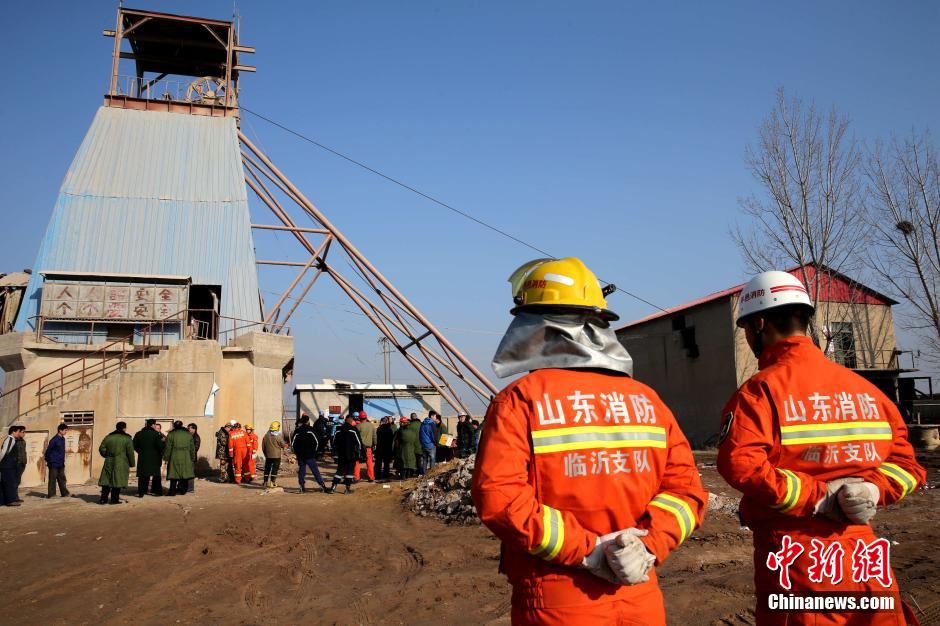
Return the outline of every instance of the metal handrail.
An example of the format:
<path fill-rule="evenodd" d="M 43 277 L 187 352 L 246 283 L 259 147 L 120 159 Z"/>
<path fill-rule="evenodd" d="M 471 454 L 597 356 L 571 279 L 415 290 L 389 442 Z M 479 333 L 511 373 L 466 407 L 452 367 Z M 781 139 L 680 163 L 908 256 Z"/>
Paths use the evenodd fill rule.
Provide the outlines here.
<path fill-rule="evenodd" d="M 51 403 L 69 393 L 84 388 L 90 383 L 105 377 L 113 372 L 125 369 L 128 361 L 146 355 L 153 347 L 165 348 L 165 327 L 167 323 L 183 325 L 187 317 L 194 327 L 185 337 L 193 339 L 214 340 L 226 333 L 235 333 L 242 329 L 260 325 L 265 333 L 274 326 L 262 322 L 221 316 L 213 309 L 184 309 L 162 320 L 155 321 L 142 328 L 136 328 L 129 334 L 105 345 L 86 355 L 0 394 L 0 402 L 16 393 L 16 418 L 20 417 Z M 32 385 L 36 386 L 37 404 L 21 413 L 22 390 Z M 159 325 L 161 329 L 159 346 L 151 343 L 152 330 Z M 47 338 L 42 334 L 44 319 L 40 315 L 36 330 L 38 340 Z M 232 329 L 219 332 L 222 320 L 232 320 Z M 210 321 L 200 320 L 192 316 L 193 313 L 210 313 Z M 143 337 L 143 342 L 139 344 L 133 343 L 136 336 Z M 45 402 L 42 396 L 49 393 L 49 397 Z M 239 327 L 238 322 L 248 323 Z M 71 372 L 65 371 L 74 367 Z"/>
<path fill-rule="evenodd" d="M 854 369 L 868 370 L 873 369 L 901 369 L 901 359 L 910 361 L 910 369 L 917 369 L 914 351 L 906 350 L 877 349 L 873 350 L 856 348 L 852 350 L 840 350 L 832 346 L 832 352 L 827 355 L 831 359 L 845 366 L 850 366 Z"/>
<path fill-rule="evenodd" d="M 167 322 L 182 323 L 182 319 L 172 320 L 189 311 L 183 310 L 163 320 L 153 322 L 139 331 L 148 339 L 145 344 L 139 346 L 133 343 L 134 337 L 138 332 L 137 328 L 128 335 L 109 343 L 86 355 L 20 385 L 0 395 L 0 401 L 16 392 L 17 400 L 16 417 L 20 417 L 34 410 L 51 403 L 58 397 L 65 395 L 66 375 L 70 384 L 80 377 L 80 389 L 89 383 L 104 377 L 116 368 L 108 369 L 109 353 L 115 352 L 114 347 L 120 345 L 120 369 L 126 365 L 128 354 L 143 353 L 149 348 L 149 329 L 159 324 L 163 327 Z M 20 402 L 23 388 L 36 384 L 37 405 L 24 412 L 20 412 Z M 94 361 L 93 372 L 101 374 L 88 379 L 89 361 Z M 42 338 L 43 318 L 41 316 L 37 328 L 37 337 Z M 81 368 L 67 374 L 66 370 L 81 363 Z M 50 392 L 50 399 L 43 403 L 42 396 L 43 392 Z M 44 380 L 49 381 L 51 377 L 53 381 L 52 385 L 43 385 Z M 53 392 L 57 386 L 60 395 L 55 396 Z M 161 346 L 162 348 L 164 335 L 161 331 Z M 132 346 L 131 350 L 126 349 L 128 344 Z M 117 358 L 115 354 L 111 359 Z M 58 375 L 58 380 L 53 379 Z"/>
<path fill-rule="evenodd" d="M 137 76 L 119 75 L 117 78 L 116 89 L 113 95 L 151 101 L 177 102 L 201 104 L 220 106 L 224 105 L 224 85 L 206 83 L 202 84 L 205 78 L 194 78 L 183 80 L 152 80 Z M 207 91 L 203 92 L 193 87 L 200 83 L 202 88 L 211 87 L 211 94 Z M 213 83 L 222 79 L 214 79 Z"/>

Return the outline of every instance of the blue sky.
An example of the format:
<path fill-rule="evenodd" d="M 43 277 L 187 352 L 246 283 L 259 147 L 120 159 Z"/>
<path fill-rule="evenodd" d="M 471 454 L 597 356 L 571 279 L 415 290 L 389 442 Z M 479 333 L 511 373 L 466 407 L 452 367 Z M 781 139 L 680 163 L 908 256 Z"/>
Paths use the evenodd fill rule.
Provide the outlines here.
<path fill-rule="evenodd" d="M 601 276 L 666 307 L 736 284 L 745 277 L 745 268 L 727 233 L 738 214 L 737 199 L 755 188 L 743 162 L 744 148 L 771 107 L 777 86 L 851 116 L 854 134 L 867 140 L 938 124 L 940 88 L 936 79 L 940 6 L 934 3 L 787 3 L 465 2 L 239 2 L 242 42 L 257 46 L 257 72 L 242 79 L 243 104 L 410 183 L 559 256 L 579 255 Z M 508 274 L 535 253 L 246 115 L 243 128 L 383 271 L 484 370 L 509 319 Z M 107 86 L 112 40 L 101 36 L 101 29 L 113 27 L 115 3 L 99 1 L 9 4 L 1 27 L 8 54 L 3 55 L 0 190 L 4 236 L 0 271 L 30 267 L 63 177 Z M 317 382 L 325 376 L 357 380 L 382 379 L 376 332 L 332 286 L 319 284 L 291 323 L 297 340 L 297 382 Z M 133 6 L 230 18 L 232 2 L 175 2 L 154 0 Z M 258 257 L 304 258 L 284 235 L 256 234 Z M 652 312 L 648 306 L 619 293 L 609 303 L 626 321 Z M 290 270 L 262 269 L 263 290 L 274 293 L 292 279 Z M 417 380 L 396 355 L 391 369 L 395 383 Z M 258 206 L 256 221 L 269 220 Z"/>

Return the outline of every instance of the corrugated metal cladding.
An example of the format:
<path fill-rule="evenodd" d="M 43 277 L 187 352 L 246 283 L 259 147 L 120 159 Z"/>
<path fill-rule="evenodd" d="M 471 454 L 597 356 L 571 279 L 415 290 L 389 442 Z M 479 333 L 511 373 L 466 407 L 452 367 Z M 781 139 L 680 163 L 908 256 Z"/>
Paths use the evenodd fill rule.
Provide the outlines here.
<path fill-rule="evenodd" d="M 29 318 L 37 315 L 43 271 L 71 271 L 192 276 L 193 284 L 222 285 L 221 315 L 254 321 L 261 320 L 258 285 L 246 192 L 234 119 L 100 107 L 65 177 L 28 286 L 26 304 L 21 308 L 17 330 L 30 328 Z"/>

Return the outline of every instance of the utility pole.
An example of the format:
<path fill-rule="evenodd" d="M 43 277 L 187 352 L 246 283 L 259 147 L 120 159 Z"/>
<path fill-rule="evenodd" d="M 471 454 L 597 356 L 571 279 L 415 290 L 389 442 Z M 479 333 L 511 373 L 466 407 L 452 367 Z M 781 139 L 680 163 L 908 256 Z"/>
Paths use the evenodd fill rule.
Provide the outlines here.
<path fill-rule="evenodd" d="M 390 384 L 390 355 L 391 351 L 389 345 L 390 341 L 386 336 L 382 336 L 377 340 L 383 355 L 384 375 L 384 384 Z"/>

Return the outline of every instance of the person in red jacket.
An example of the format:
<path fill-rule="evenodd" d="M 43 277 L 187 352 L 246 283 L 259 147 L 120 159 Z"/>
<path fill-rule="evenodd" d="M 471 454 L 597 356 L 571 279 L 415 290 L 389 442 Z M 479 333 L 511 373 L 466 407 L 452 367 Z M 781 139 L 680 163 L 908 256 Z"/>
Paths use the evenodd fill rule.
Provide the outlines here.
<path fill-rule="evenodd" d="M 245 428 L 246 432 L 247 449 L 243 467 L 244 471 L 243 477 L 245 481 L 249 483 L 253 481 L 254 476 L 256 469 L 256 456 L 259 449 L 259 439 L 255 432 L 252 424 L 246 424 Z"/>
<path fill-rule="evenodd" d="M 759 360 L 759 372 L 743 384 L 726 405 L 720 436 L 718 470 L 730 485 L 744 493 L 740 507 L 741 521 L 753 530 L 757 624 L 761 625 L 841 624 L 894 625 L 917 622 L 902 603 L 890 563 L 890 543 L 877 537 L 869 525 L 878 508 L 898 501 L 925 483 L 925 470 L 917 463 L 898 409 L 880 390 L 860 376 L 828 359 L 807 334 L 814 310 L 803 283 L 787 272 L 765 272 L 751 280 L 740 295 L 737 324 L 744 329 L 748 344 Z M 862 597 L 886 596 L 894 608 L 880 612 L 799 610 L 804 606 L 790 601 L 790 594 L 802 598 L 823 592 Z"/>
<path fill-rule="evenodd" d="M 247 470 L 248 444 L 248 438 L 246 433 L 242 428 L 240 424 L 236 423 L 229 433 L 228 443 L 229 451 L 229 455 L 232 461 L 235 483 L 240 484 Z"/>
<path fill-rule="evenodd" d="M 632 379 L 632 359 L 617 340 L 608 322 L 618 317 L 608 309 L 599 282 L 579 259 L 541 260 L 523 266 L 512 277 L 515 317 L 498 349 L 492 366 L 500 377 L 529 372 L 501 391 L 489 405 L 473 477 L 472 496 L 481 521 L 502 540 L 501 569 L 512 586 L 512 624 L 665 624 L 665 612 L 654 566 L 662 563 L 701 523 L 707 500 L 688 443 L 670 412 L 652 389 Z"/>

